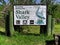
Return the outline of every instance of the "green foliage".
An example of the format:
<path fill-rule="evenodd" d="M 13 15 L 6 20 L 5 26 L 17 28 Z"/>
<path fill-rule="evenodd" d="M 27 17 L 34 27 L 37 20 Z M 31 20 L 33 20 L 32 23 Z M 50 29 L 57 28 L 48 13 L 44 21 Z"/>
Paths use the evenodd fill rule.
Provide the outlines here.
<path fill-rule="evenodd" d="M 48 10 L 48 15 L 52 15 L 53 18 L 60 18 L 60 5 L 55 3 L 55 0 L 47 0 Z M 41 3 L 45 4 L 46 2 L 46 0 L 41 0 Z"/>
<path fill-rule="evenodd" d="M 21 33 L 15 32 L 14 33 L 11 37 L 6 37 L 8 36 L 2 35 L 0 33 L 0 45 L 45 45 L 45 41 L 48 40 L 53 40 L 53 38 L 54 40 L 53 35 L 45 36 L 47 35 L 44 36 L 43 34 L 39 36 L 31 35 L 22 35 Z M 56 24 L 55 27 L 55 29 L 53 33 L 56 34 L 60 34 L 60 24 Z M 1 28 L 0 26 L 0 31 L 3 31 L 4 33 L 4 28 Z M 30 27 L 30 29 L 31 29 L 31 28 Z M 37 29 L 38 29 L 38 28 L 37 27 Z M 37 33 L 37 30 L 36 31 Z M 13 33 L 13 32 L 12 31 L 12 33 Z"/>
<path fill-rule="evenodd" d="M 54 2 L 49 5 L 48 4 L 48 9 L 50 16 L 51 14 L 53 18 L 60 18 L 60 5 L 58 4 L 54 4 Z"/>
<path fill-rule="evenodd" d="M 54 32 L 52 33 L 56 34 L 60 34 L 60 24 L 56 24 L 55 27 Z"/>
<path fill-rule="evenodd" d="M 56 18 L 60 18 L 60 5 L 58 4 L 54 14 L 55 19 Z"/>
<path fill-rule="evenodd" d="M 2 5 L 0 5 L 0 11 L 2 11 L 4 6 Z"/>
<path fill-rule="evenodd" d="M 6 3 L 5 0 L 0 0 L 0 1 L 2 4 L 3 5 L 7 4 Z"/>
<path fill-rule="evenodd" d="M 45 40 L 52 40 L 53 38 L 53 36 L 46 36 L 42 35 L 38 36 L 30 35 L 22 35 L 19 33 L 15 32 L 11 37 L 3 36 L 5 35 L 0 35 L 0 45 L 45 45 Z"/>
<path fill-rule="evenodd" d="M 41 0 L 41 4 L 46 4 L 46 0 Z"/>
<path fill-rule="evenodd" d="M 29 33 L 36 34 L 40 34 L 40 26 L 22 26 L 23 28 L 23 33 Z"/>
<path fill-rule="evenodd" d="M 32 4 L 32 0 L 9 0 L 11 4 Z"/>
<path fill-rule="evenodd" d="M 15 32 L 14 33 L 11 37 L 3 36 L 5 35 L 0 35 L 0 45 L 45 45 L 45 41 L 48 40 L 53 40 L 54 39 L 52 35 L 48 36 L 40 35 L 41 36 L 29 35 L 23 35 L 17 32 Z M 55 29 L 53 33 L 56 34 L 60 34 L 60 24 L 56 24 L 58 25 L 55 25 Z M 0 32 L 1 30 L 5 30 L 4 29 L 0 27 Z M 3 31 L 3 32 L 4 32 L 5 31 Z M 12 33 L 13 33 L 13 32 L 12 32 Z"/>

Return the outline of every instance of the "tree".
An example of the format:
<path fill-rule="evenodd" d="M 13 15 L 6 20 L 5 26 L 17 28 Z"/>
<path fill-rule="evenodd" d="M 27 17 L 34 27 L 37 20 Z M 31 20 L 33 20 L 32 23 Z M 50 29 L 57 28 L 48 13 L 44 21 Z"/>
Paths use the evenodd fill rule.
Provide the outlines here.
<path fill-rule="evenodd" d="M 54 12 L 56 8 L 56 6 L 54 4 L 55 0 L 41 0 L 41 4 L 45 4 L 47 7 L 47 13 L 48 15 L 52 15 L 53 16 L 55 12 Z M 48 18 L 47 20 L 47 25 L 43 26 L 41 26 L 40 30 L 41 28 L 40 33 L 43 34 L 41 33 L 47 34 L 48 33 L 48 29 L 47 31 L 48 27 L 49 23 L 48 25 Z M 49 28 L 51 28 L 50 26 Z M 47 15 L 47 17 L 48 17 L 48 16 Z M 50 18 L 51 18 L 51 17 L 50 16 Z M 51 23 L 50 22 L 50 24 L 51 24 Z"/>
<path fill-rule="evenodd" d="M 54 16 L 55 14 L 56 9 L 57 11 L 57 6 L 59 5 L 55 4 L 55 1 L 57 0 L 41 0 L 42 5 L 43 4 L 46 4 L 48 9 L 48 15 L 52 15 L 52 17 L 56 17 Z"/>
<path fill-rule="evenodd" d="M 6 5 L 6 4 L 5 0 L 0 0 L 0 2 L 3 4 L 1 5 Z"/>
<path fill-rule="evenodd" d="M 41 0 L 41 4 L 46 4 L 46 0 Z"/>
<path fill-rule="evenodd" d="M 28 4 L 26 5 L 31 4 L 32 4 L 32 0 L 9 0 L 10 6 L 10 10 L 13 10 L 13 5 L 16 4 L 20 4 L 24 5 Z M 15 26 L 14 24 L 14 29 L 20 32 L 21 31 L 23 31 L 23 28 L 25 27 L 21 26 Z M 22 30 L 20 30 L 20 29 L 21 29 Z"/>

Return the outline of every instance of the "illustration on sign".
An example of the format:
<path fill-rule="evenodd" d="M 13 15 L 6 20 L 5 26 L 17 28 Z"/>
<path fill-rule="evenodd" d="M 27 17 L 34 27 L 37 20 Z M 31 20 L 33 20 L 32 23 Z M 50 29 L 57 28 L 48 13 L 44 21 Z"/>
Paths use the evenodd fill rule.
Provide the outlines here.
<path fill-rule="evenodd" d="M 46 18 L 43 16 L 43 9 L 39 11 L 40 7 L 39 6 L 36 12 L 36 14 L 39 19 L 37 20 L 37 24 L 44 24 L 44 21 L 42 21 Z"/>

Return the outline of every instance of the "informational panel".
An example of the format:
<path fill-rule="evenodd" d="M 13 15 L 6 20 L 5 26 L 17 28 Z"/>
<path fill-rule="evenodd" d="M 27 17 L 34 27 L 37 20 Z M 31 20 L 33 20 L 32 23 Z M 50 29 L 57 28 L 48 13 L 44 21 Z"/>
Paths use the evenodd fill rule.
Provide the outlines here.
<path fill-rule="evenodd" d="M 46 25 L 46 5 L 14 5 L 14 25 Z"/>

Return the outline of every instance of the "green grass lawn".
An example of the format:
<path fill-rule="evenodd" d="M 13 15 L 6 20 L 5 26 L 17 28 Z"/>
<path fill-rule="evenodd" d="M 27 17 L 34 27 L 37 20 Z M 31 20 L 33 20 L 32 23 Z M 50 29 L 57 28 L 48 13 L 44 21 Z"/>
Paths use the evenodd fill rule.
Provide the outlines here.
<path fill-rule="evenodd" d="M 48 40 L 53 40 L 53 36 L 52 35 L 48 36 L 41 35 L 37 36 L 33 35 L 24 35 L 20 33 L 16 32 L 15 31 L 11 37 L 7 37 L 6 35 L 1 35 L 0 33 L 0 45 L 45 45 L 45 41 Z M 30 29 L 31 28 L 30 32 L 28 33 L 34 33 L 39 34 L 39 28 L 38 30 L 39 26 L 35 27 L 37 26 L 32 26 L 34 27 L 33 29 L 31 25 Z M 56 34 L 60 34 L 60 25 L 58 24 L 54 26 L 56 27 L 55 28 L 54 33 Z M 0 31 L 4 32 L 5 31 L 4 28 L 0 27 Z M 26 29 L 25 28 L 25 30 L 26 30 Z M 35 29 L 35 30 L 34 31 L 34 29 Z M 33 30 L 33 31 L 32 32 L 32 30 Z M 36 32 L 36 30 L 37 30 L 37 31 Z"/>

